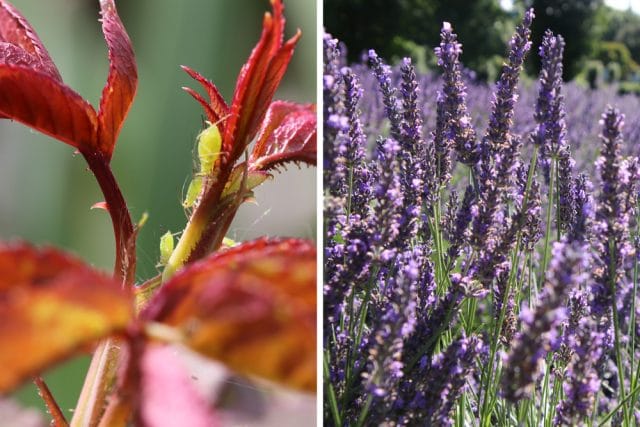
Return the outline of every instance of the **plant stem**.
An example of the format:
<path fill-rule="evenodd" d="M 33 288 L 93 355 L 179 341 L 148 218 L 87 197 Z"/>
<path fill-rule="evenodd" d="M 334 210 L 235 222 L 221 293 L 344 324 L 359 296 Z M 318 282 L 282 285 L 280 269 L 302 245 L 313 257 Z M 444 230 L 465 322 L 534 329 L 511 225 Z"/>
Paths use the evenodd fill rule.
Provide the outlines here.
<path fill-rule="evenodd" d="M 638 376 L 633 374 L 636 370 L 635 350 L 636 346 L 636 335 L 635 331 L 636 319 L 636 301 L 638 288 L 639 272 L 638 258 L 637 255 L 634 259 L 633 282 L 633 289 L 631 309 L 631 317 L 629 324 L 627 335 L 631 337 L 629 346 L 628 346 L 627 351 L 630 356 L 630 367 L 629 371 L 631 374 L 630 385 L 630 389 L 634 389 L 638 382 Z M 630 403 L 630 407 L 635 407 L 635 396 Z M 638 227 L 636 227 L 636 233 L 635 238 L 638 238 Z M 636 224 L 638 224 L 638 214 L 636 214 Z"/>
<path fill-rule="evenodd" d="M 111 217 L 114 232 L 116 252 L 114 271 L 114 277 L 122 282 L 124 286 L 129 287 L 133 286 L 135 279 L 136 256 L 135 249 L 135 232 L 126 203 L 108 162 L 102 154 L 96 152 L 82 153 L 97 181 L 105 198 L 108 211 Z"/>
<path fill-rule="evenodd" d="M 610 241 L 608 246 L 610 259 L 609 268 L 609 282 L 611 295 L 611 299 L 614 331 L 614 346 L 616 362 L 618 373 L 619 387 L 620 397 L 621 401 L 626 401 L 625 394 L 624 371 L 624 367 L 622 363 L 620 336 L 620 328 L 616 303 L 616 280 L 617 264 L 616 257 L 617 253 L 615 241 Z M 622 407 L 624 414 L 625 421 L 629 422 L 629 416 L 628 407 L 625 403 Z M 612 227 L 613 223 L 608 225 Z"/>
<path fill-rule="evenodd" d="M 190 218 L 175 249 L 169 259 L 162 274 L 163 283 L 184 265 L 202 258 L 219 248 L 239 206 L 243 202 L 245 195 L 246 169 L 237 193 L 223 197 L 223 192 L 234 166 L 223 161 L 216 172 L 205 181 L 203 193 Z"/>
<path fill-rule="evenodd" d="M 68 423 L 55 399 L 52 394 L 50 390 L 44 381 L 40 376 L 34 377 L 34 382 L 37 387 L 42 398 L 52 418 L 52 425 L 56 427 L 67 427 Z"/>
<path fill-rule="evenodd" d="M 71 423 L 71 427 L 93 427 L 98 425 L 105 409 L 104 405 L 116 381 L 118 367 L 122 359 L 122 355 L 120 351 L 120 341 L 113 339 L 109 339 L 102 342 L 98 347 L 95 352 L 88 371 L 85 380 Z"/>
<path fill-rule="evenodd" d="M 602 419 L 598 425 L 598 427 L 604 427 L 609 420 L 609 419 L 613 417 L 620 408 L 627 403 L 630 398 L 635 397 L 640 389 L 640 385 L 632 389 L 628 395 L 618 403 L 618 405 L 613 409 Z M 595 415 L 595 410 L 594 413 Z"/>
<path fill-rule="evenodd" d="M 133 287 L 135 279 L 136 255 L 135 251 L 136 235 L 126 203 L 110 167 L 108 160 L 101 154 L 97 152 L 82 152 L 103 193 L 112 222 L 115 237 L 116 255 L 114 270 L 114 277 L 123 283 L 123 287 Z M 114 385 L 122 357 L 120 350 L 120 342 L 115 339 L 109 339 L 102 342 L 95 351 L 70 426 L 94 426 L 98 424 L 104 412 L 104 404 Z"/>
<path fill-rule="evenodd" d="M 484 398 L 480 407 L 480 422 L 482 426 L 488 425 L 492 408 L 493 394 L 490 394 L 490 387 L 493 381 L 494 367 L 494 361 L 498 349 L 500 333 L 506 316 L 506 309 L 508 302 L 508 298 L 512 288 L 512 282 L 515 282 L 517 277 L 517 262 L 522 241 L 522 236 L 521 232 L 525 217 L 529 201 L 529 196 L 536 170 L 538 153 L 538 146 L 534 146 L 533 152 L 527 175 L 527 180 L 521 208 L 523 215 L 521 215 L 516 238 L 516 242 L 511 263 L 512 267 L 506 289 L 504 294 L 498 321 L 493 330 L 493 335 L 490 344 L 490 354 L 487 369 L 489 370 L 482 373 L 487 372 L 483 388 L 484 392 Z"/>
<path fill-rule="evenodd" d="M 162 283 L 166 282 L 177 270 L 183 266 L 198 242 L 208 224 L 208 218 L 204 215 L 193 215 L 185 228 L 178 243 L 172 253 L 162 273 Z"/>
<path fill-rule="evenodd" d="M 555 178 L 557 166 L 557 159 L 553 158 L 551 161 L 551 169 L 549 175 L 549 188 L 547 209 L 546 216 L 546 226 L 543 257 L 541 271 L 543 280 L 546 272 L 550 254 L 549 245 L 551 234 L 552 209 L 554 198 L 554 194 Z"/>
<path fill-rule="evenodd" d="M 329 351 L 325 349 L 323 360 L 323 373 L 326 390 L 326 398 L 329 404 L 330 411 L 334 422 L 334 426 L 341 426 L 342 422 L 339 411 L 337 403 L 336 393 L 330 378 L 329 371 L 329 365 L 330 361 L 329 355 Z"/>
<path fill-rule="evenodd" d="M 366 420 L 372 401 L 373 397 L 370 393 L 366 400 L 363 408 L 357 420 L 356 427 L 360 427 L 364 425 L 365 425 Z"/>

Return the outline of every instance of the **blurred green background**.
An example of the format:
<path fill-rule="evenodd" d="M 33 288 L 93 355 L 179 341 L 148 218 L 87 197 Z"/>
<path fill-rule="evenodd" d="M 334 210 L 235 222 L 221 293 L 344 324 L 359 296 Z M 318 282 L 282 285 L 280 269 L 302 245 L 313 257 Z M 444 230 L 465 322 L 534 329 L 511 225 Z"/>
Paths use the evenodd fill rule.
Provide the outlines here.
<path fill-rule="evenodd" d="M 549 29 L 564 36 L 567 42 L 564 54 L 564 80 L 576 80 L 593 88 L 603 84 L 615 84 L 621 93 L 634 93 L 640 96 L 640 0 L 405 0 L 394 2 L 383 0 L 324 0 L 324 28 L 347 45 L 349 62 L 360 61 L 363 53 L 372 48 L 387 61 L 394 63 L 404 56 L 410 56 L 420 70 L 438 69 L 433 49 L 440 41 L 439 34 L 443 20 L 450 22 L 463 45 L 462 63 L 474 72 L 480 81 L 492 82 L 496 80 L 501 69 L 505 53 L 505 47 L 526 8 L 534 7 L 536 16 L 532 25 L 532 46 L 539 46 L 545 30 Z M 537 77 L 540 65 L 538 54 L 529 54 L 526 64 L 526 73 Z"/>
<path fill-rule="evenodd" d="M 187 219 L 180 203 L 193 169 L 193 147 L 203 121 L 202 110 L 194 100 L 180 89 L 183 85 L 201 90 L 178 66 L 188 65 L 212 80 L 230 103 L 237 74 L 259 38 L 263 13 L 271 8 L 267 0 L 146 0 L 117 2 L 120 15 L 132 40 L 139 68 L 139 84 L 137 96 L 121 133 L 112 162 L 113 169 L 136 223 L 144 212 L 149 212 L 149 220 L 140 233 L 138 244 L 138 282 L 157 274 L 158 238 L 168 230 L 181 231 Z M 65 248 L 101 269 L 110 270 L 115 257 L 110 219 L 104 211 L 88 209 L 102 198 L 97 185 L 81 158 L 73 154 L 72 148 L 14 123 L 3 121 L 0 125 L 0 236 L 2 240 L 25 239 L 38 244 L 51 244 Z M 13 0 L 13 4 L 26 16 L 38 33 L 58 67 L 65 82 L 97 107 L 108 69 L 107 52 L 98 21 L 98 0 Z M 257 205 L 244 204 L 230 230 L 229 237 L 244 240 L 262 235 L 316 237 L 316 169 L 292 166 L 256 191 Z M 287 24 L 285 38 L 292 36 L 301 27 L 303 35 L 276 98 L 302 102 L 315 102 L 316 84 L 316 0 L 287 1 L 285 13 Z M 82 357 L 51 372 L 46 378 L 64 411 L 74 407 L 88 357 Z M 22 402 L 42 407 L 34 387 L 27 386 L 17 394 Z"/>

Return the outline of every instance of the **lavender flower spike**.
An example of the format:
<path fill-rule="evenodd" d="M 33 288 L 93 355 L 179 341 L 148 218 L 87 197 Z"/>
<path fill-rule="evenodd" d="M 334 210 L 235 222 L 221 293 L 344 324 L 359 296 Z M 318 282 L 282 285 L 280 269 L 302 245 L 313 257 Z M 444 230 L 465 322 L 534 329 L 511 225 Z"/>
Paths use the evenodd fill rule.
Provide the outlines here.
<path fill-rule="evenodd" d="M 342 71 L 345 89 L 345 110 L 349 123 L 347 147 L 343 150 L 345 153 L 346 167 L 351 171 L 353 178 L 353 185 L 350 209 L 351 213 L 359 214 L 362 218 L 366 218 L 369 213 L 369 201 L 371 197 L 370 178 L 370 173 L 368 169 L 365 165 L 365 150 L 367 142 L 360 120 L 360 113 L 358 109 L 358 104 L 362 96 L 362 89 L 357 78 L 351 69 L 345 67 Z"/>
<path fill-rule="evenodd" d="M 492 153 L 498 153 L 510 147 L 510 129 L 512 125 L 514 114 L 514 106 L 517 99 L 516 89 L 519 77 L 526 54 L 530 48 L 531 25 L 534 15 L 533 8 L 525 12 L 523 20 L 518 26 L 510 41 L 510 49 L 507 63 L 503 66 L 501 75 L 497 83 L 493 101 L 493 107 L 486 133 L 483 139 L 482 161 L 487 162 Z"/>
<path fill-rule="evenodd" d="M 548 29 L 544 35 L 540 49 L 540 54 L 542 66 L 539 79 L 540 87 L 534 117 L 537 123 L 536 131 L 533 136 L 534 143 L 539 146 L 540 154 L 539 159 L 543 169 L 546 182 L 549 183 L 550 158 L 559 156 L 562 163 L 562 175 L 558 178 L 563 180 L 565 187 L 572 184 L 571 172 L 572 167 L 566 140 L 567 132 L 564 98 L 561 92 L 563 82 L 562 78 L 563 70 L 562 62 L 565 43 L 563 38 L 559 35 L 556 36 Z M 573 203 L 565 197 L 560 199 L 561 221 L 559 226 L 564 232 L 572 219 L 567 207 Z M 566 196 L 571 193 L 566 188 L 562 195 Z"/>
<path fill-rule="evenodd" d="M 629 202 L 635 200 L 635 189 L 637 176 L 630 176 L 629 170 L 634 171 L 635 167 L 629 168 L 629 163 L 622 160 L 621 152 L 622 136 L 621 130 L 624 123 L 624 116 L 616 109 L 609 106 L 602 117 L 602 132 L 601 137 L 603 144 L 601 155 L 596 162 L 596 166 L 600 174 L 602 185 L 593 231 L 602 237 L 594 241 L 594 247 L 599 256 L 599 268 L 595 270 L 592 307 L 592 311 L 597 318 L 607 317 L 612 307 L 613 290 L 612 285 L 618 286 L 624 273 L 624 259 L 633 254 L 633 247 L 630 242 L 629 235 L 632 207 Z"/>
<path fill-rule="evenodd" d="M 563 101 L 561 93 L 563 68 L 562 63 L 565 41 L 560 35 L 556 36 L 548 29 L 544 35 L 539 51 L 542 66 L 539 78 L 540 85 L 534 118 L 538 124 L 534 140 L 544 154 L 554 153 L 562 143 L 566 135 L 565 113 L 558 108 Z"/>
<path fill-rule="evenodd" d="M 476 336 L 464 337 L 464 336 L 449 345 L 445 352 L 435 357 L 431 366 L 426 384 L 430 384 L 425 397 L 426 403 L 427 420 L 432 421 L 426 425 L 449 426 L 453 425 L 451 414 L 459 397 L 464 390 L 468 376 L 471 372 L 474 359 L 484 351 L 484 346 L 481 340 Z"/>
<path fill-rule="evenodd" d="M 463 46 L 457 42 L 457 37 L 449 23 L 444 21 L 440 35 L 441 39 L 440 46 L 435 48 L 435 53 L 438 58 L 438 64 L 443 70 L 443 84 L 445 123 L 445 140 L 455 140 L 455 148 L 459 161 L 467 165 L 471 166 L 477 162 L 479 154 L 478 144 L 476 134 L 467 111 L 466 102 L 466 88 L 462 80 L 459 59 Z"/>
<path fill-rule="evenodd" d="M 580 174 L 574 181 L 573 187 L 574 189 L 574 196 L 575 216 L 568 235 L 569 240 L 582 242 L 586 241 L 590 231 L 590 227 L 593 222 L 594 214 L 594 204 L 591 195 L 593 190 L 592 185 L 585 174 Z"/>
<path fill-rule="evenodd" d="M 390 136 L 399 141 L 402 141 L 402 131 L 401 116 L 398 110 L 397 102 L 397 98 L 391 84 L 391 71 L 389 66 L 383 63 L 383 62 L 372 48 L 368 53 L 370 65 L 379 83 L 383 98 L 386 113 L 389 120 L 391 129 Z"/>
<path fill-rule="evenodd" d="M 405 235 L 413 235 L 422 202 L 422 194 L 426 188 L 427 198 L 435 192 L 434 160 L 433 147 L 424 141 L 422 135 L 422 128 L 423 122 L 421 109 L 418 105 L 418 98 L 420 90 L 417 80 L 414 66 L 409 58 L 404 58 L 401 68 L 401 87 L 403 114 L 401 123 L 402 133 L 400 158 L 402 159 L 401 166 L 401 179 L 405 193 L 407 224 Z"/>
<path fill-rule="evenodd" d="M 565 399 L 558 404 L 554 425 L 571 426 L 584 426 L 591 416 L 597 392 L 599 391 L 601 382 L 595 365 L 602 355 L 603 347 L 603 334 L 596 332 L 593 320 L 589 317 L 585 317 L 580 322 L 575 339 L 574 354 L 565 375 L 566 379 L 563 388 Z"/>
<path fill-rule="evenodd" d="M 339 58 L 340 54 L 337 40 L 332 38 L 330 34 L 325 33 L 323 37 L 324 59 L 323 84 L 323 133 L 324 137 L 323 146 L 324 151 L 323 162 L 324 187 L 332 196 L 339 196 L 344 194 L 346 185 L 346 173 L 343 160 L 345 146 L 338 135 L 341 131 L 345 131 L 348 126 L 347 119 L 344 113 L 344 107 L 343 80 L 340 71 Z"/>
<path fill-rule="evenodd" d="M 502 381 L 504 397 L 512 402 L 516 402 L 522 398 L 530 397 L 536 380 L 540 374 L 543 361 L 547 354 L 559 345 L 558 326 L 567 318 L 563 305 L 566 295 L 570 289 L 585 280 L 589 270 L 582 246 L 559 242 L 555 242 L 553 249 L 553 256 L 547 276 L 547 282 L 538 304 L 532 312 L 525 306 L 520 313 L 524 325 L 503 365 L 505 369 Z"/>
<path fill-rule="evenodd" d="M 390 123 L 390 137 L 399 142 L 402 149 L 399 154 L 400 164 L 400 181 L 403 188 L 405 204 L 405 209 L 398 238 L 404 240 L 415 238 L 417 231 L 422 202 L 423 182 L 423 165 L 428 173 L 432 169 L 425 160 L 426 154 L 420 135 L 422 124 L 418 112 L 416 91 L 417 87 L 413 67 L 410 62 L 405 62 L 403 69 L 403 97 L 404 117 L 400 114 L 397 97 L 391 83 L 391 69 L 378 56 L 374 50 L 369 50 L 369 63 L 378 82 L 386 113 Z"/>
<path fill-rule="evenodd" d="M 573 170 L 575 163 L 571 156 L 570 149 L 568 143 L 559 147 L 558 154 L 558 222 L 557 226 L 563 233 L 568 233 L 575 220 L 577 214 L 575 201 L 576 195 L 575 182 L 573 178 Z"/>

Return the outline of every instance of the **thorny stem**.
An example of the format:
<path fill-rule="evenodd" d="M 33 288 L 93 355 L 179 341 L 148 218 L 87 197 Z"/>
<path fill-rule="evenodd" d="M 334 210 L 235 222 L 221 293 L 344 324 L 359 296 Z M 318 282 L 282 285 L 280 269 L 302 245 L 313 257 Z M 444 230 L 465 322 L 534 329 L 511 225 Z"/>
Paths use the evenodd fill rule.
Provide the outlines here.
<path fill-rule="evenodd" d="M 138 338 L 140 335 L 140 324 L 136 323 L 130 327 L 122 342 L 126 345 L 121 354 L 121 358 L 122 362 L 120 364 L 123 374 L 119 376 L 118 393 L 111 398 L 106 406 L 104 413 L 100 421 L 99 427 L 123 427 L 129 425 L 141 426 L 145 424 L 141 418 L 140 403 L 140 396 L 137 392 L 140 388 L 141 375 L 139 362 L 142 358 L 145 348 L 145 341 Z"/>
<path fill-rule="evenodd" d="M 169 259 L 161 277 L 163 283 L 184 265 L 200 259 L 219 248 L 238 208 L 244 199 L 248 165 L 245 169 L 238 193 L 222 197 L 225 186 L 231 175 L 234 165 L 221 157 L 222 162 L 216 172 L 208 178 L 209 183 L 206 187 L 187 224 L 177 245 Z"/>
<path fill-rule="evenodd" d="M 34 382 L 37 387 L 42 398 L 52 418 L 52 422 L 51 425 L 55 427 L 67 427 L 68 423 L 62 412 L 60 408 L 56 402 L 50 390 L 42 378 L 39 376 L 34 378 Z"/>
<path fill-rule="evenodd" d="M 136 255 L 135 250 L 135 232 L 126 203 L 108 162 L 103 155 L 97 152 L 82 152 L 99 185 L 104 196 L 113 226 L 115 240 L 116 252 L 114 271 L 114 277 L 122 282 L 124 287 L 132 287 L 135 280 Z"/>
<path fill-rule="evenodd" d="M 135 279 L 136 256 L 135 249 L 135 241 L 136 235 L 126 203 L 106 158 L 98 152 L 82 152 L 103 193 L 112 222 L 115 237 L 116 255 L 114 270 L 114 277 L 122 283 L 124 287 L 133 287 Z M 108 339 L 101 343 L 95 352 L 84 383 L 72 421 L 70 426 L 94 426 L 98 424 L 104 413 L 104 403 L 115 385 L 118 369 L 122 361 L 122 355 L 120 351 L 120 341 L 115 339 Z"/>

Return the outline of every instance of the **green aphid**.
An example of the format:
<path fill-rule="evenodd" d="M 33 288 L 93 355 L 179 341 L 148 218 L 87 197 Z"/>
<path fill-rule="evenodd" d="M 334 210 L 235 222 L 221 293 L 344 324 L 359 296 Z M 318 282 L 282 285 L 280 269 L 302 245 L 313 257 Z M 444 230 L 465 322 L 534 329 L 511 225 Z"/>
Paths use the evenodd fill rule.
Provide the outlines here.
<path fill-rule="evenodd" d="M 167 231 L 160 239 L 160 264 L 165 266 L 168 262 L 174 249 L 174 240 L 173 235 L 171 231 Z"/>
<path fill-rule="evenodd" d="M 233 170 L 231 175 L 223 191 L 222 196 L 223 197 L 236 193 L 240 190 L 241 185 L 244 185 L 244 189 L 248 191 L 253 189 L 267 180 L 270 176 L 269 174 L 263 171 L 249 171 L 244 177 L 244 170 L 238 166 L 237 168 Z"/>
<path fill-rule="evenodd" d="M 225 247 L 232 247 L 238 244 L 237 243 L 235 240 L 225 237 L 223 239 L 222 245 Z"/>
<path fill-rule="evenodd" d="M 208 128 L 204 129 L 198 136 L 198 154 L 200 165 L 200 174 L 209 175 L 212 173 L 213 167 L 220 153 L 222 139 L 218 127 L 214 124 L 210 124 Z"/>
<path fill-rule="evenodd" d="M 182 204 L 184 208 L 191 208 L 196 202 L 201 191 L 202 187 L 202 183 L 203 181 L 201 176 L 195 176 L 189 185 L 186 196 Z"/>

